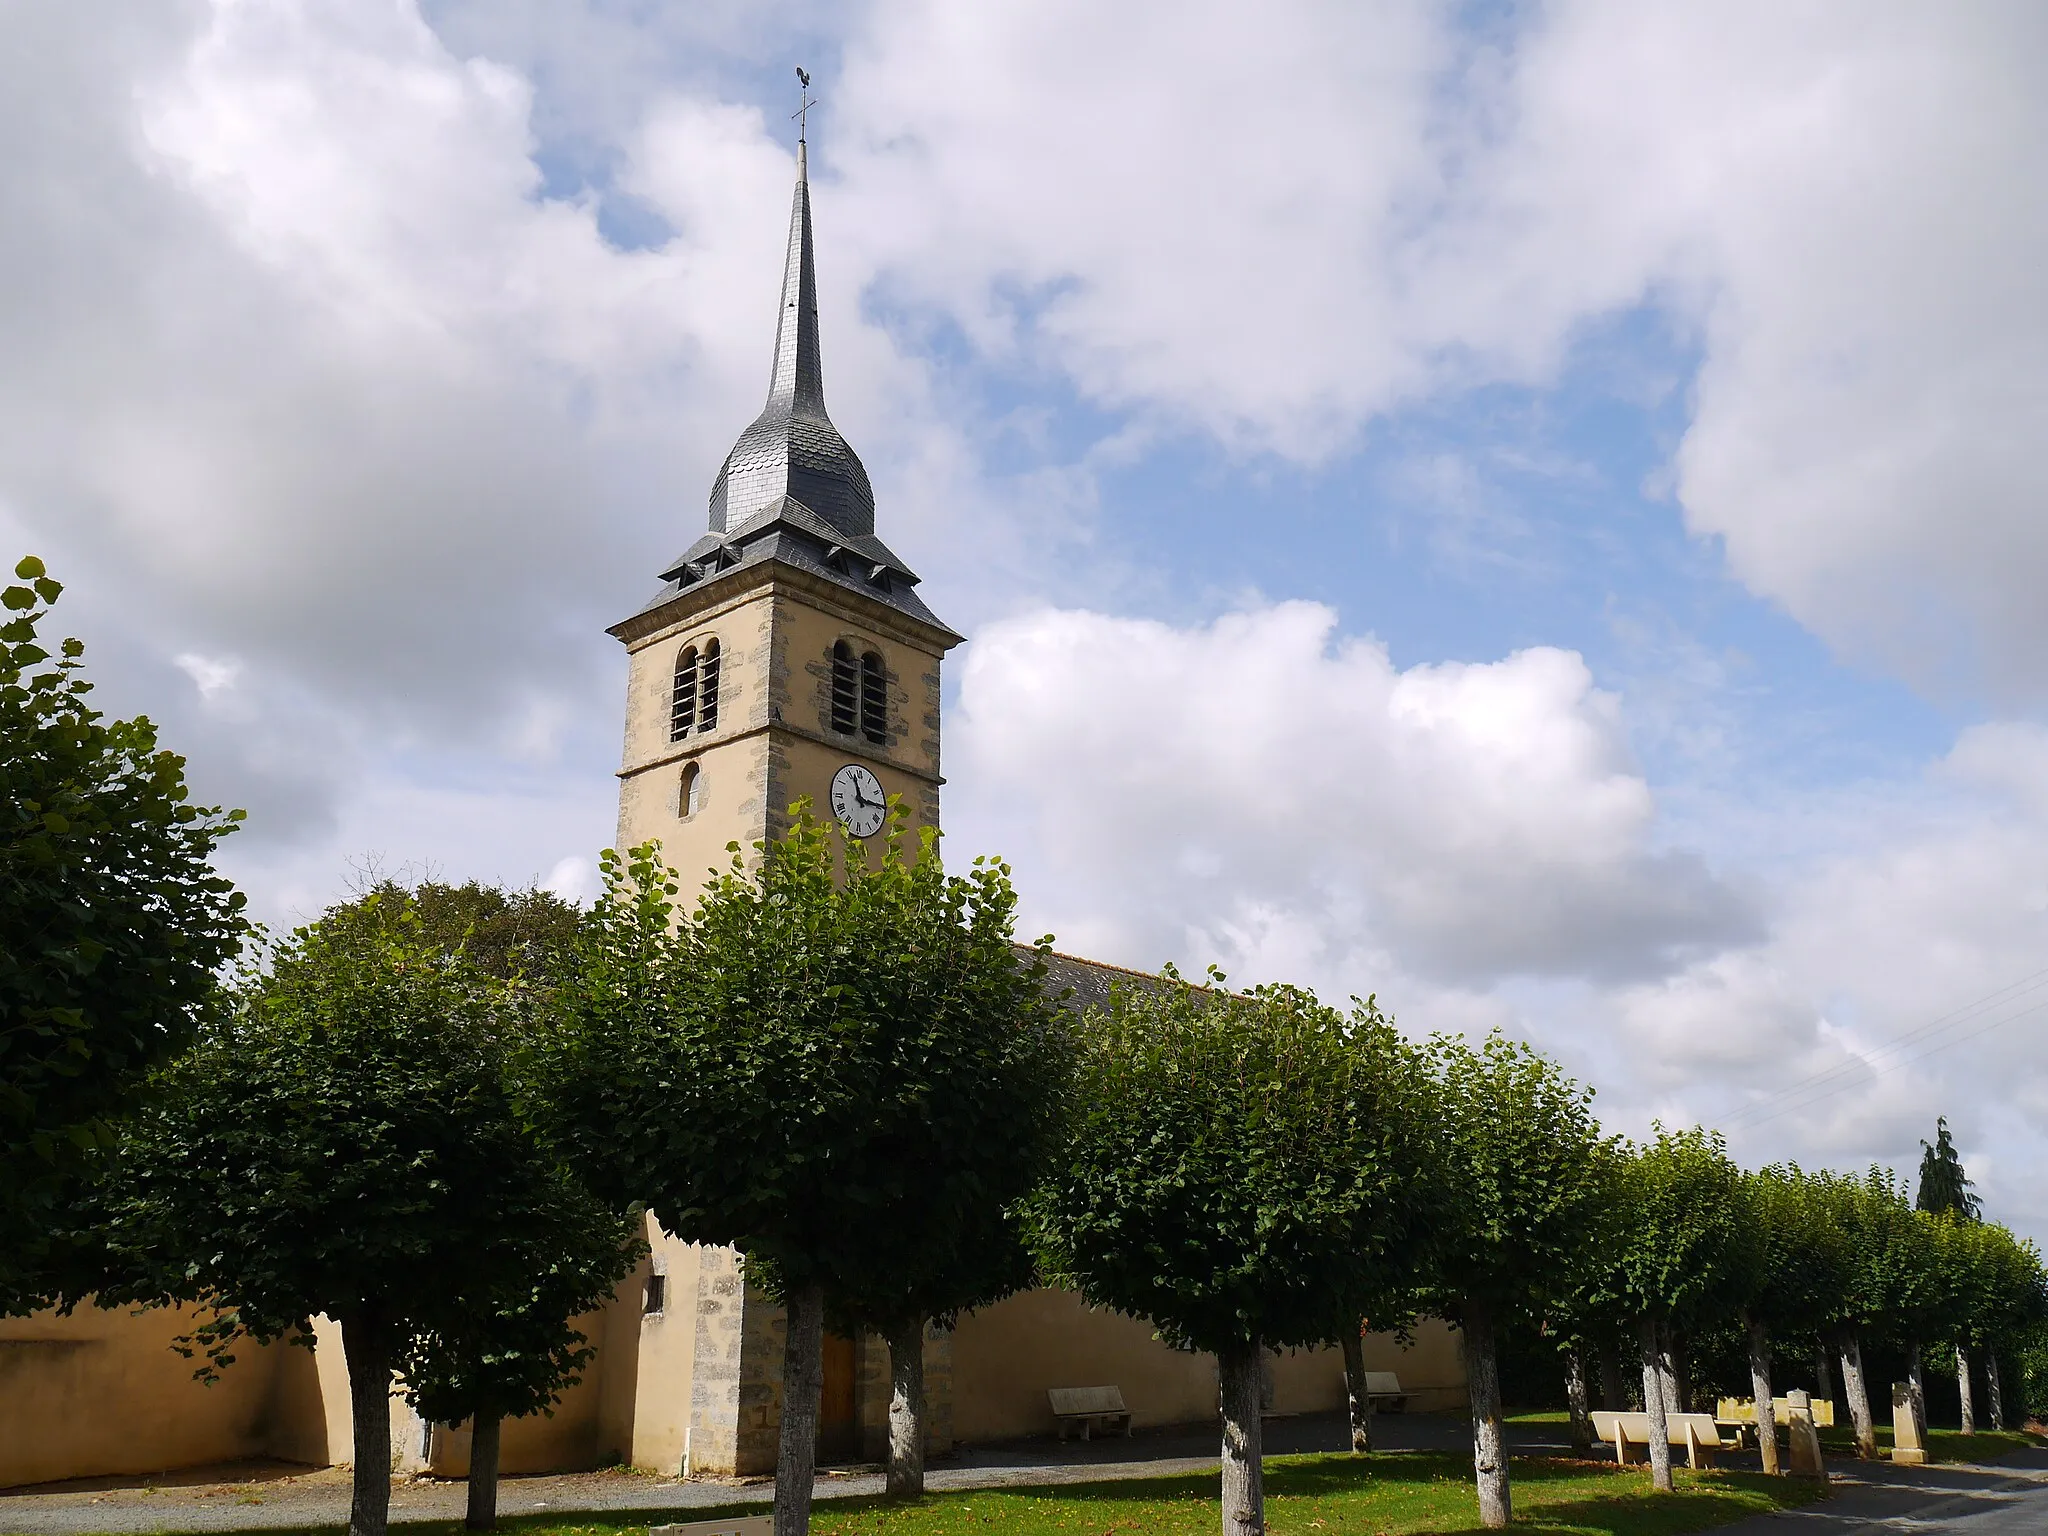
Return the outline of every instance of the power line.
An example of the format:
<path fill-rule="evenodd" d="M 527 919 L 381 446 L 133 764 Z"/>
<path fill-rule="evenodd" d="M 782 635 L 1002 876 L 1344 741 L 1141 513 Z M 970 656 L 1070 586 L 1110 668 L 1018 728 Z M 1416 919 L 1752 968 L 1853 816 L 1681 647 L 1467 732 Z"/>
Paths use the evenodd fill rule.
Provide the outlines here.
<path fill-rule="evenodd" d="M 1750 1128 L 1816 1102 L 1866 1079 L 1858 1069 L 1867 1069 L 1869 1077 L 1879 1076 L 2047 1007 L 2048 998 L 1980 1028 L 1944 1041 L 1937 1038 L 1975 1022 L 2048 986 L 2048 969 L 2041 970 L 1890 1040 L 1866 1055 L 1859 1055 L 1739 1107 L 1721 1118 L 1726 1128 Z M 1928 1049 L 1900 1059 L 1886 1060 L 1923 1043 Z"/>

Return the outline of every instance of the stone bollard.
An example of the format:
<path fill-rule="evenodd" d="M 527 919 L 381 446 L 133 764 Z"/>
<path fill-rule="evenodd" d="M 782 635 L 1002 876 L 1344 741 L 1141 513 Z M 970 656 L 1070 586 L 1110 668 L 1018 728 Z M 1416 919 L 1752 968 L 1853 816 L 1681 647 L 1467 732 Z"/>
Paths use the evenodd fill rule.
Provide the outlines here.
<path fill-rule="evenodd" d="M 1793 1476 L 1826 1477 L 1817 1428 L 1813 1415 L 1810 1396 L 1804 1391 L 1795 1390 L 1787 1396 L 1788 1413 L 1789 1469 Z"/>
<path fill-rule="evenodd" d="M 1928 1459 L 1922 1440 L 1913 1384 L 1909 1381 L 1893 1383 L 1892 1399 L 1894 1438 L 1891 1459 L 1897 1465 L 1924 1465 Z"/>

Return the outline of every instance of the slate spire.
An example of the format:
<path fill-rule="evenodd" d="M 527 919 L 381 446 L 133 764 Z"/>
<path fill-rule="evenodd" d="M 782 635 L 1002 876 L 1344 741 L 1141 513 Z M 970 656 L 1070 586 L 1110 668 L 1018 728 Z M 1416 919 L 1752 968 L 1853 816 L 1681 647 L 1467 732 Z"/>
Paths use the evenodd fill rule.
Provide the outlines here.
<path fill-rule="evenodd" d="M 873 534 L 873 494 L 863 465 L 827 416 L 822 384 L 812 222 L 807 177 L 807 144 L 797 141 L 797 169 L 770 388 L 764 412 L 742 434 L 721 469 L 710 498 L 710 529 L 716 533 L 735 532 L 788 496 L 848 538 Z"/>

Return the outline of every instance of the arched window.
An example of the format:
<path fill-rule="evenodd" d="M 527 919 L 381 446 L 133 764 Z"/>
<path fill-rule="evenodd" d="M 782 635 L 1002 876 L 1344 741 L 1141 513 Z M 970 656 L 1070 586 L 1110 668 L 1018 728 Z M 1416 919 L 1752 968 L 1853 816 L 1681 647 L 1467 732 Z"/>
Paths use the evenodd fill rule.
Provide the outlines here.
<path fill-rule="evenodd" d="M 671 705 L 671 741 L 681 741 L 688 736 L 696 720 L 698 692 L 698 653 L 695 647 L 687 647 L 678 655 L 673 678 Z"/>
<path fill-rule="evenodd" d="M 680 780 L 678 800 L 678 815 L 685 818 L 695 814 L 702 806 L 703 782 L 699 763 L 692 761 L 683 766 Z"/>
<path fill-rule="evenodd" d="M 859 723 L 860 694 L 858 670 L 853 650 L 847 642 L 842 640 L 834 644 L 831 655 L 830 727 L 834 732 L 853 736 Z"/>
<path fill-rule="evenodd" d="M 861 717 L 862 733 L 869 742 L 886 745 L 888 738 L 887 682 L 883 661 L 878 653 L 870 651 L 861 657 Z"/>
<path fill-rule="evenodd" d="M 715 638 L 705 642 L 700 664 L 698 691 L 698 729 L 700 734 L 712 731 L 717 726 L 720 685 L 721 653 L 719 643 Z"/>

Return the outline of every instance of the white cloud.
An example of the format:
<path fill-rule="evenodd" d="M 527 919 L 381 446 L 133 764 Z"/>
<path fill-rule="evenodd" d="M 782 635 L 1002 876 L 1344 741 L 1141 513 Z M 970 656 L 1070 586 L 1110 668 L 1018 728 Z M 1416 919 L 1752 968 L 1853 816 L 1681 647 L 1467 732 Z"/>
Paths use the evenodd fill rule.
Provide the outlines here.
<path fill-rule="evenodd" d="M 1515 973 L 1619 975 L 1662 972 L 1684 956 L 1752 934 L 1748 905 L 1690 854 L 1656 847 L 1653 797 L 1626 750 L 1616 698 L 1598 691 L 1579 656 L 1541 647 L 1492 663 L 1394 668 L 1377 642 L 1335 639 L 1336 615 L 1318 604 L 1288 603 L 1229 615 L 1195 631 L 1074 611 L 1043 611 L 984 628 L 966 656 L 951 742 L 953 826 L 1012 855 L 1043 912 L 1058 912 L 1068 945 L 1149 968 L 1168 958 L 1269 974 L 1307 973 L 1360 989 L 1390 971 L 1475 988 Z"/>

